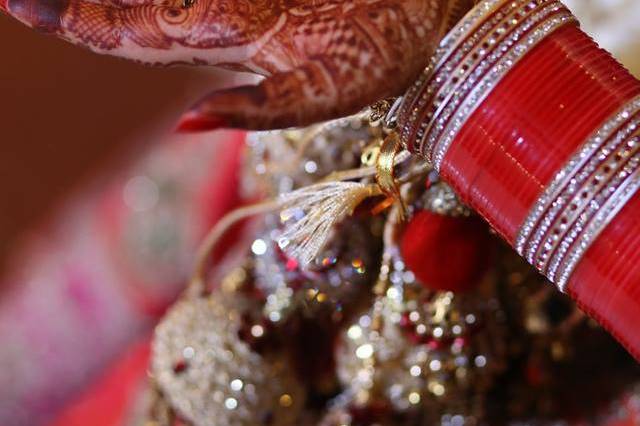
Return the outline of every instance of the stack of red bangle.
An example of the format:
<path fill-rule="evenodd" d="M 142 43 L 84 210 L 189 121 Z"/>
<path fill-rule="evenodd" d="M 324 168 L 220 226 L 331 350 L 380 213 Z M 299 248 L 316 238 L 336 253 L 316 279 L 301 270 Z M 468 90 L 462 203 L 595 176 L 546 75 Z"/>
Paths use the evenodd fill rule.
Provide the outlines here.
<path fill-rule="evenodd" d="M 402 140 L 408 149 L 426 157 L 469 205 L 475 209 L 524 257 L 597 319 L 640 360 L 640 333 L 635 328 L 635 321 L 640 321 L 640 105 L 640 82 L 581 31 L 575 18 L 558 0 L 485 0 L 475 7 L 446 37 L 431 64 L 405 97 L 398 118 Z"/>

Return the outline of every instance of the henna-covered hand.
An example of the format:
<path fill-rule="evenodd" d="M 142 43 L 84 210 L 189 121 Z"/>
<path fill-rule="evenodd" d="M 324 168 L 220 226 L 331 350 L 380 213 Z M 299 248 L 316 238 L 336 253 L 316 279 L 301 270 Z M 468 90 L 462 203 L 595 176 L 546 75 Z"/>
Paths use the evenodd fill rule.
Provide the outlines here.
<path fill-rule="evenodd" d="M 245 86 L 211 93 L 184 115 L 180 126 L 182 130 L 205 130 L 223 126 L 250 129 L 269 129 L 303 125 L 350 114 L 379 99 L 400 94 L 421 71 L 452 17 L 473 0 L 0 0 L 0 9 L 38 30 L 56 35 L 100 53 L 106 53 L 152 64 L 182 63 L 211 65 L 260 74 L 267 78 L 256 86 Z"/>

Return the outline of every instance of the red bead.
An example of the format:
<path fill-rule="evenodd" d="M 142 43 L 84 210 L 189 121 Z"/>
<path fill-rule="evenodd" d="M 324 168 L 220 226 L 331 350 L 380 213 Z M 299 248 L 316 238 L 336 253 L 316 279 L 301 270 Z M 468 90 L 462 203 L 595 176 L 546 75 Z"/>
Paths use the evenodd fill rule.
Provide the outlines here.
<path fill-rule="evenodd" d="M 544 376 L 542 372 L 542 369 L 536 362 L 530 361 L 527 365 L 525 369 L 525 374 L 527 382 L 530 386 L 538 387 L 544 384 Z"/>
<path fill-rule="evenodd" d="M 434 338 L 430 338 L 426 343 L 427 347 L 431 350 L 433 351 L 438 350 L 442 347 L 441 342 L 440 342 Z"/>
<path fill-rule="evenodd" d="M 288 258 L 285 265 L 287 271 L 292 272 L 298 270 L 299 264 L 297 260 L 293 258 Z"/>
<path fill-rule="evenodd" d="M 492 241 L 486 225 L 478 217 L 452 217 L 440 215 L 427 211 L 419 211 L 411 220 L 405 229 L 401 244 L 401 250 L 404 261 L 407 266 L 415 275 L 417 279 L 429 289 L 462 292 L 472 289 L 477 284 L 484 274 L 488 265 L 488 259 L 491 251 Z"/>
<path fill-rule="evenodd" d="M 175 374 L 180 374 L 184 372 L 188 367 L 188 366 L 185 360 L 178 360 L 174 365 L 173 370 Z"/>

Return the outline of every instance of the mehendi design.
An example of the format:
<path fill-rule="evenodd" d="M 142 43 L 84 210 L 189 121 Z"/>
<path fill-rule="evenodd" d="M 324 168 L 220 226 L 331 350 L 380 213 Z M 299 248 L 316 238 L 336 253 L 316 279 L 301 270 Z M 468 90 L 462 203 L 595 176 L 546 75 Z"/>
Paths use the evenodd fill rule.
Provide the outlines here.
<path fill-rule="evenodd" d="M 187 63 L 200 65 L 204 64 L 256 73 L 267 77 L 261 84 L 220 91 L 209 95 L 184 116 L 181 125 L 182 130 L 203 130 L 221 126 L 255 129 L 266 129 L 303 125 L 352 113 L 379 99 L 400 94 L 424 67 L 435 45 L 444 32 L 450 15 L 471 5 L 472 0 L 196 0 L 188 7 L 180 0 L 0 0 L 0 8 L 37 30 L 53 34 L 96 51 L 153 64 Z"/>

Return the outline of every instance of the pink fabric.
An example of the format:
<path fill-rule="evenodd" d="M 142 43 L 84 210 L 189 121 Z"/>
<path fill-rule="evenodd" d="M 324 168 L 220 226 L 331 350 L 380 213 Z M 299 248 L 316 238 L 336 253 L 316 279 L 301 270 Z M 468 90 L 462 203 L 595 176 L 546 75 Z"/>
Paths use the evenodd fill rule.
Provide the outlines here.
<path fill-rule="evenodd" d="M 107 184 L 93 183 L 90 188 L 72 198 L 51 223 L 36 232 L 16 255 L 9 276 L 0 278 L 9 289 L 0 300 L 0 426 L 44 425 L 92 381 L 133 342 L 149 333 L 156 320 L 182 289 L 188 277 L 194 253 L 201 238 L 219 217 L 238 203 L 237 179 L 239 170 L 239 155 L 245 135 L 235 132 L 223 132 L 186 143 L 175 141 L 155 147 L 126 172 L 115 174 Z M 156 238 L 171 238 L 165 245 L 179 249 L 155 261 L 154 245 Z M 130 245 L 126 236 L 141 234 L 141 243 Z M 136 249 L 147 254 L 136 256 Z"/>

